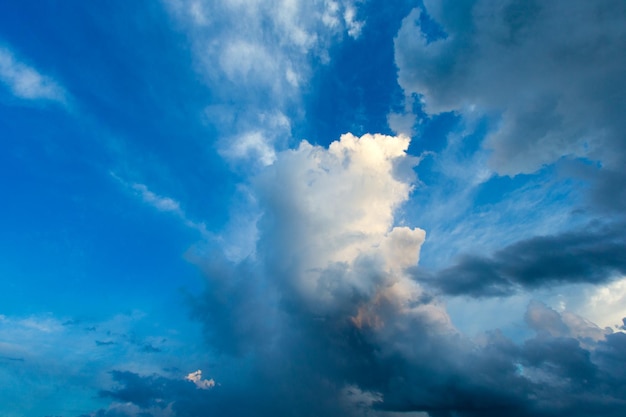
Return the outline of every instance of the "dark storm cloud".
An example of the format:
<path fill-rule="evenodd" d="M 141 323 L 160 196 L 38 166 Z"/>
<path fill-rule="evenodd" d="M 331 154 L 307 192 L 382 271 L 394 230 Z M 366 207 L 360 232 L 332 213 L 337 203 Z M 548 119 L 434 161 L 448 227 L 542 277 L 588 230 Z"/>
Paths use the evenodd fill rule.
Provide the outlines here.
<path fill-rule="evenodd" d="M 128 372 L 117 372 L 112 375 L 119 386 L 101 394 L 122 404 L 130 403 L 138 408 L 123 414 L 118 408 L 101 416 L 159 416 L 158 412 L 170 407 L 173 416 L 214 415 L 244 416 L 253 414 L 257 416 L 384 416 L 385 411 L 426 412 L 431 416 L 484 417 L 499 416 L 582 417 L 594 415 L 620 416 L 626 403 L 626 375 L 622 365 L 626 357 L 626 335 L 622 333 L 607 334 L 598 338 L 581 338 L 574 335 L 586 332 L 588 323 L 567 321 L 557 312 L 538 302 L 529 304 L 527 320 L 537 335 L 518 345 L 496 331 L 486 334 L 481 343 L 473 343 L 457 334 L 444 335 L 422 330 L 425 323 L 415 319 L 404 322 L 414 331 L 407 333 L 398 328 L 379 333 L 372 329 L 359 329 L 346 323 L 296 320 L 300 327 L 288 336 L 293 341 L 281 340 L 280 348 L 272 355 L 259 352 L 251 378 L 240 378 L 237 383 L 217 387 L 209 391 L 199 390 L 186 381 L 154 376 L 141 376 Z M 347 404 L 342 393 L 342 383 L 351 383 L 352 396 L 360 398 L 360 404 Z M 410 344 L 410 351 L 398 350 L 397 345 Z"/>
<path fill-rule="evenodd" d="M 520 290 L 531 290 L 541 287 L 577 283 L 587 283 L 596 284 L 608 282 L 620 275 L 626 274 L 626 227 L 622 224 L 613 224 L 609 226 L 598 227 L 551 236 L 539 236 L 518 242 L 496 252 L 492 256 L 465 255 L 460 258 L 455 265 L 438 272 L 430 274 L 420 271 L 416 271 L 417 278 L 444 293 L 452 295 L 463 295 L 473 297 L 481 297 L 509 295 Z"/>

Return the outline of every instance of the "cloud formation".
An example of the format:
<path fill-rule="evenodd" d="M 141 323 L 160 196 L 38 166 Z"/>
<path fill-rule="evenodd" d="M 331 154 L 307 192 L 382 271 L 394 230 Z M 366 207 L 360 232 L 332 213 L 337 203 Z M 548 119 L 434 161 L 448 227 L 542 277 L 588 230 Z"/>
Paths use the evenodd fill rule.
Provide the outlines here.
<path fill-rule="evenodd" d="M 462 255 L 456 264 L 431 275 L 416 273 L 419 279 L 447 294 L 475 297 L 498 296 L 510 295 L 518 291 L 558 285 L 582 283 L 600 284 L 612 281 L 626 274 L 626 260 L 623 255 L 626 244 L 623 233 L 623 228 L 612 225 L 608 227 L 590 227 L 586 230 L 571 232 L 550 236 L 540 236 L 517 242 L 498 251 L 489 257 L 474 255 Z"/>
<path fill-rule="evenodd" d="M 626 98 L 616 92 L 626 89 L 623 73 L 626 62 L 623 51 L 626 46 L 626 5 L 620 1 L 554 1 L 550 2 L 507 0 L 496 5 L 486 0 L 424 2 L 425 10 L 443 29 L 445 36 L 430 40 L 419 23 L 422 10 L 416 9 L 405 19 L 395 41 L 395 56 L 399 71 L 399 82 L 407 95 L 419 94 L 429 115 L 454 110 L 473 119 L 478 114 L 486 114 L 498 119 L 484 146 L 492 152 L 490 162 L 497 173 L 510 175 L 532 172 L 563 157 L 581 157 L 599 161 L 611 171 L 623 165 L 626 157 L 625 124 L 622 115 L 626 110 Z"/>
<path fill-rule="evenodd" d="M 418 96 L 427 118 L 446 112 L 455 112 L 466 126 L 476 126 L 478 119 L 486 123 L 486 132 L 471 160 L 479 162 L 478 172 L 484 172 L 481 182 L 496 174 L 514 177 L 520 174 L 547 175 L 540 170 L 555 163 L 562 181 L 557 188 L 565 193 L 569 186 L 564 180 L 577 181 L 577 198 L 543 195 L 536 205 L 544 210 L 547 206 L 557 214 L 541 214 L 542 224 L 534 224 L 534 207 L 524 207 L 524 198 L 532 194 L 523 189 L 508 201 L 510 206 L 522 205 L 525 213 L 521 217 L 526 226 L 510 235 L 521 240 L 516 243 L 503 236 L 493 240 L 503 249 L 481 241 L 481 248 L 462 248 L 474 252 L 458 257 L 455 264 L 423 278 L 444 293 L 482 297 L 505 295 L 568 283 L 604 283 L 622 275 L 624 267 L 619 255 L 626 247 L 623 238 L 626 178 L 621 167 L 626 159 L 626 126 L 620 114 L 626 112 L 626 100 L 614 90 L 626 87 L 622 75 L 626 61 L 619 51 L 626 47 L 626 9 L 623 2 L 554 1 L 549 3 L 511 0 L 495 4 L 488 1 L 472 0 L 459 2 L 424 2 L 424 7 L 415 9 L 404 20 L 395 40 L 395 59 L 398 66 L 398 80 L 408 97 Z M 496 227 L 502 232 L 512 223 L 517 228 L 521 222 L 509 221 L 506 217 L 520 213 L 516 208 L 491 206 L 486 214 L 479 212 L 479 218 L 503 217 Z M 582 214 L 590 225 L 585 226 L 570 217 L 574 213 Z M 471 237 L 483 235 L 469 225 Z M 544 236 L 531 237 L 535 229 Z M 465 190 L 475 190 L 475 184 L 469 184 Z M 462 220 L 455 230 L 464 230 Z M 463 165 L 462 173 L 467 176 L 467 167 Z M 455 159 L 452 168 L 461 166 Z M 545 182 L 541 186 L 551 193 Z"/>
<path fill-rule="evenodd" d="M 61 86 L 55 81 L 49 77 L 43 75 L 34 68 L 18 60 L 13 52 L 6 47 L 0 46 L 0 80 L 12 93 L 16 97 L 27 100 L 44 100 L 55 101 L 63 104 L 66 102 L 67 94 Z"/>
<path fill-rule="evenodd" d="M 620 386 L 614 382 L 623 377 L 611 370 L 624 334 L 602 329 L 570 312 L 560 313 L 536 301 L 527 306 L 526 325 L 536 335 L 517 344 L 496 330 L 473 340 L 457 332 L 440 301 L 413 281 L 407 270 L 417 265 L 424 231 L 398 226 L 401 204 L 407 200 L 415 177 L 409 168 L 419 162 L 406 154 L 409 139 L 402 137 L 345 135 L 326 149 L 303 142 L 295 149 L 277 153 L 276 162 L 252 179 L 250 185 L 261 213 L 254 232 L 259 236 L 255 250 L 238 263 L 224 259 L 217 251 L 197 253 L 195 261 L 205 269 L 208 288 L 204 295 L 193 300 L 194 316 L 204 324 L 207 340 L 229 374 L 211 397 L 169 396 L 160 403 L 171 404 L 176 416 L 193 415 L 191 409 L 247 416 L 253 409 L 257 415 L 383 416 L 396 412 L 426 413 L 431 416 L 551 416 L 562 415 L 583 416 L 591 410 L 601 410 L 612 417 L 620 414 Z M 134 376 L 124 384 L 141 387 L 157 386 L 153 378 Z M 585 407 L 581 408 L 579 393 L 585 391 Z M 234 399 L 247 397 L 245 407 Z M 153 394 L 151 405 L 164 394 Z M 606 395 L 605 384 L 613 387 Z"/>
<path fill-rule="evenodd" d="M 207 122 L 216 128 L 221 137 L 218 147 L 222 156 L 235 163 L 243 161 L 250 165 L 267 166 L 275 160 L 275 149 L 285 149 L 291 137 L 291 119 L 302 119 L 301 94 L 312 74 L 311 64 L 328 62 L 328 48 L 345 36 L 358 37 L 364 24 L 358 17 L 358 0 L 329 0 L 303 1 L 299 0 L 261 1 L 168 0 L 164 2 L 174 19 L 190 37 L 197 71 L 211 90 L 212 100 L 205 112 Z"/>
<path fill-rule="evenodd" d="M 202 370 L 198 370 L 190 373 L 185 377 L 185 380 L 192 382 L 196 385 L 197 388 L 206 390 L 215 387 L 216 383 L 213 379 L 202 379 Z"/>

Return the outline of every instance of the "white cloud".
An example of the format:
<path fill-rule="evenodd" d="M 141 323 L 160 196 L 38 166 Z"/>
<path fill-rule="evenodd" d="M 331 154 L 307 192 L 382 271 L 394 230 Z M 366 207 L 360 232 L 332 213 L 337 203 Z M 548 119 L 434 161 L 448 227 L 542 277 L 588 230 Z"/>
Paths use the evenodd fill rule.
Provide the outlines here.
<path fill-rule="evenodd" d="M 207 390 L 213 388 L 216 384 L 213 379 L 202 379 L 202 370 L 198 370 L 190 373 L 185 377 L 185 380 L 189 381 L 194 383 L 198 389 L 202 389 Z"/>
<path fill-rule="evenodd" d="M 19 98 L 30 100 L 47 100 L 59 102 L 65 104 L 67 95 L 63 88 L 51 78 L 41 74 L 35 69 L 22 62 L 18 61 L 14 54 L 9 49 L 0 46 L 0 81 L 10 89 L 13 95 Z"/>
<path fill-rule="evenodd" d="M 221 155 L 231 159 L 251 160 L 256 162 L 263 166 L 271 165 L 276 160 L 276 155 L 273 147 L 270 141 L 265 135 L 263 131 L 252 131 L 230 138 L 228 142 L 232 141 L 232 144 L 225 146 L 220 152 Z"/>
<path fill-rule="evenodd" d="M 145 184 L 137 183 L 128 183 L 113 172 L 109 174 L 124 186 L 131 189 L 147 204 L 162 212 L 166 212 L 171 213 L 177 217 L 186 226 L 196 230 L 201 233 L 203 237 L 207 238 L 211 235 L 207 230 L 204 223 L 191 220 L 181 206 L 179 202 L 169 197 L 159 195 L 150 190 Z"/>
<path fill-rule="evenodd" d="M 612 328 L 623 325 L 622 319 L 626 317 L 626 277 L 606 285 L 594 287 L 587 290 L 584 304 L 579 307 L 581 314 L 601 326 Z"/>
<path fill-rule="evenodd" d="M 356 8 L 352 5 L 348 4 L 345 9 L 343 17 L 345 22 L 348 29 L 348 34 L 354 38 L 358 38 L 365 23 L 356 19 Z"/>
<path fill-rule="evenodd" d="M 164 2 L 177 23 L 183 26 L 191 41 L 196 69 L 211 90 L 212 103 L 207 103 L 207 121 L 217 127 L 221 137 L 218 143 L 220 154 L 230 161 L 243 165 L 259 168 L 272 162 L 274 150 L 286 148 L 291 139 L 290 118 L 303 118 L 301 94 L 312 74 L 312 63 L 327 62 L 329 47 L 346 35 L 356 37 L 365 23 L 357 19 L 359 3 L 352 0 L 330 1 L 315 0 L 311 1 L 295 0 L 261 1 L 169 0 Z M 279 114 L 288 120 L 286 126 L 278 127 L 268 115 Z M 220 109 L 227 109 L 229 114 L 225 115 Z M 261 163 L 253 163 L 256 157 Z"/>
<path fill-rule="evenodd" d="M 136 184 L 132 184 L 132 188 L 140 194 L 143 200 L 143 201 L 153 206 L 159 210 L 159 211 L 172 212 L 184 217 L 184 213 L 182 211 L 178 202 L 168 197 L 159 196 L 151 191 L 143 184 Z"/>
<path fill-rule="evenodd" d="M 359 326 L 380 324 L 378 307 L 393 305 L 396 312 L 408 315 L 416 314 L 448 327 L 449 323 L 446 313 L 437 306 L 414 303 L 423 293 L 420 287 L 405 274 L 405 269 L 418 263 L 421 246 L 425 238 L 425 232 L 418 228 L 396 226 L 400 219 L 395 217 L 401 205 L 408 200 L 414 178 L 413 172 L 405 167 L 418 162 L 406 154 L 410 138 L 367 134 L 359 138 L 346 133 L 326 149 L 304 141 L 295 149 L 277 153 L 275 162 L 256 177 L 252 183 L 262 215 L 257 225 L 259 238 L 256 254 L 270 264 L 282 288 L 314 314 L 325 314 L 354 307 L 354 300 L 363 300 L 353 312 L 353 322 Z"/>

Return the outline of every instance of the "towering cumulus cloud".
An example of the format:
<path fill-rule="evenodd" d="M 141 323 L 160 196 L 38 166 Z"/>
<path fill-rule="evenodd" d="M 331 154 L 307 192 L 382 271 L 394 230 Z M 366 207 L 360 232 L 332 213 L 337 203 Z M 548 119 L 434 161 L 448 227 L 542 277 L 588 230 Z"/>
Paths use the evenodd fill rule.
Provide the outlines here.
<path fill-rule="evenodd" d="M 321 314 L 332 313 L 347 307 L 347 301 L 357 302 L 370 299 L 378 290 L 398 287 L 398 291 L 408 291 L 406 279 L 402 275 L 403 268 L 416 264 L 425 234 L 423 230 L 404 227 L 394 227 L 394 211 L 408 198 L 411 186 L 400 171 L 407 158 L 405 153 L 409 143 L 409 138 L 368 135 L 358 138 L 346 133 L 326 150 L 303 141 L 297 149 L 282 153 L 275 164 L 254 181 L 265 214 L 260 223 L 261 237 L 258 250 L 277 276 L 311 312 Z"/>
<path fill-rule="evenodd" d="M 326 415 L 346 415 L 383 400 L 380 391 L 381 378 L 387 378 L 377 355 L 398 355 L 416 340 L 415 334 L 407 334 L 409 342 L 401 342 L 402 334 L 414 324 L 435 334 L 453 333 L 446 313 L 405 273 L 405 269 L 417 264 L 425 233 L 422 229 L 397 226 L 396 216 L 412 189 L 413 167 L 419 160 L 406 155 L 409 138 L 367 134 L 359 138 L 347 133 L 326 149 L 304 141 L 295 149 L 278 153 L 276 161 L 250 182 L 262 214 L 257 225 L 258 239 L 255 252 L 237 264 L 216 260 L 220 255 L 202 257 L 209 281 L 207 293 L 196 301 L 195 313 L 205 324 L 210 344 L 226 354 L 251 358 L 250 383 L 259 384 L 263 393 L 259 405 L 273 415 Z M 238 381 L 238 389 L 247 390 L 249 386 Z M 236 388 L 224 382 L 222 391 Z M 279 396 L 280 400 L 268 401 L 267 397 Z M 429 338 L 424 330 L 418 338 Z"/>
<path fill-rule="evenodd" d="M 195 318 L 203 324 L 208 345 L 216 354 L 210 380 L 202 379 L 199 371 L 178 379 L 119 372 L 112 375 L 120 387 L 102 392 L 102 396 L 119 401 L 101 416 L 133 415 L 174 416 L 220 415 L 239 416 L 389 416 L 401 412 L 411 416 L 588 416 L 597 414 L 617 417 L 623 412 L 626 376 L 621 370 L 626 340 L 624 333 L 600 328 L 571 312 L 560 313 L 537 301 L 529 304 L 525 318 L 530 335 L 522 344 L 512 341 L 496 330 L 472 339 L 455 330 L 442 303 L 409 277 L 408 271 L 417 265 L 425 231 L 401 226 L 402 205 L 412 191 L 413 167 L 420 161 L 406 154 L 409 138 L 378 135 L 354 136 L 348 133 L 326 148 L 302 142 L 297 148 L 276 153 L 276 161 L 249 180 L 248 188 L 257 209 L 250 233 L 258 237 L 250 253 L 234 261 L 220 248 L 198 250 L 190 257 L 204 269 L 208 286 L 202 295 L 190 298 Z"/>

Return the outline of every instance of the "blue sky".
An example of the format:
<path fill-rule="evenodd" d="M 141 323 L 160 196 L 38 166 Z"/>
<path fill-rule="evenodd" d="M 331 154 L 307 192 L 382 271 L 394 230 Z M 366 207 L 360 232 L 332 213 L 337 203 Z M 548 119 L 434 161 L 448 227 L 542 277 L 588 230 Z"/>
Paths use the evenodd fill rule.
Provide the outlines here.
<path fill-rule="evenodd" d="M 626 171 L 626 77 L 626 4 L 619 0 L 586 1 L 370 0 L 167 0 L 150 2 L 20 1 L 0 4 L 0 196 L 0 415 L 8 417 L 176 417 L 206 415 L 422 417 L 620 415 L 624 405 L 626 345 Z"/>

